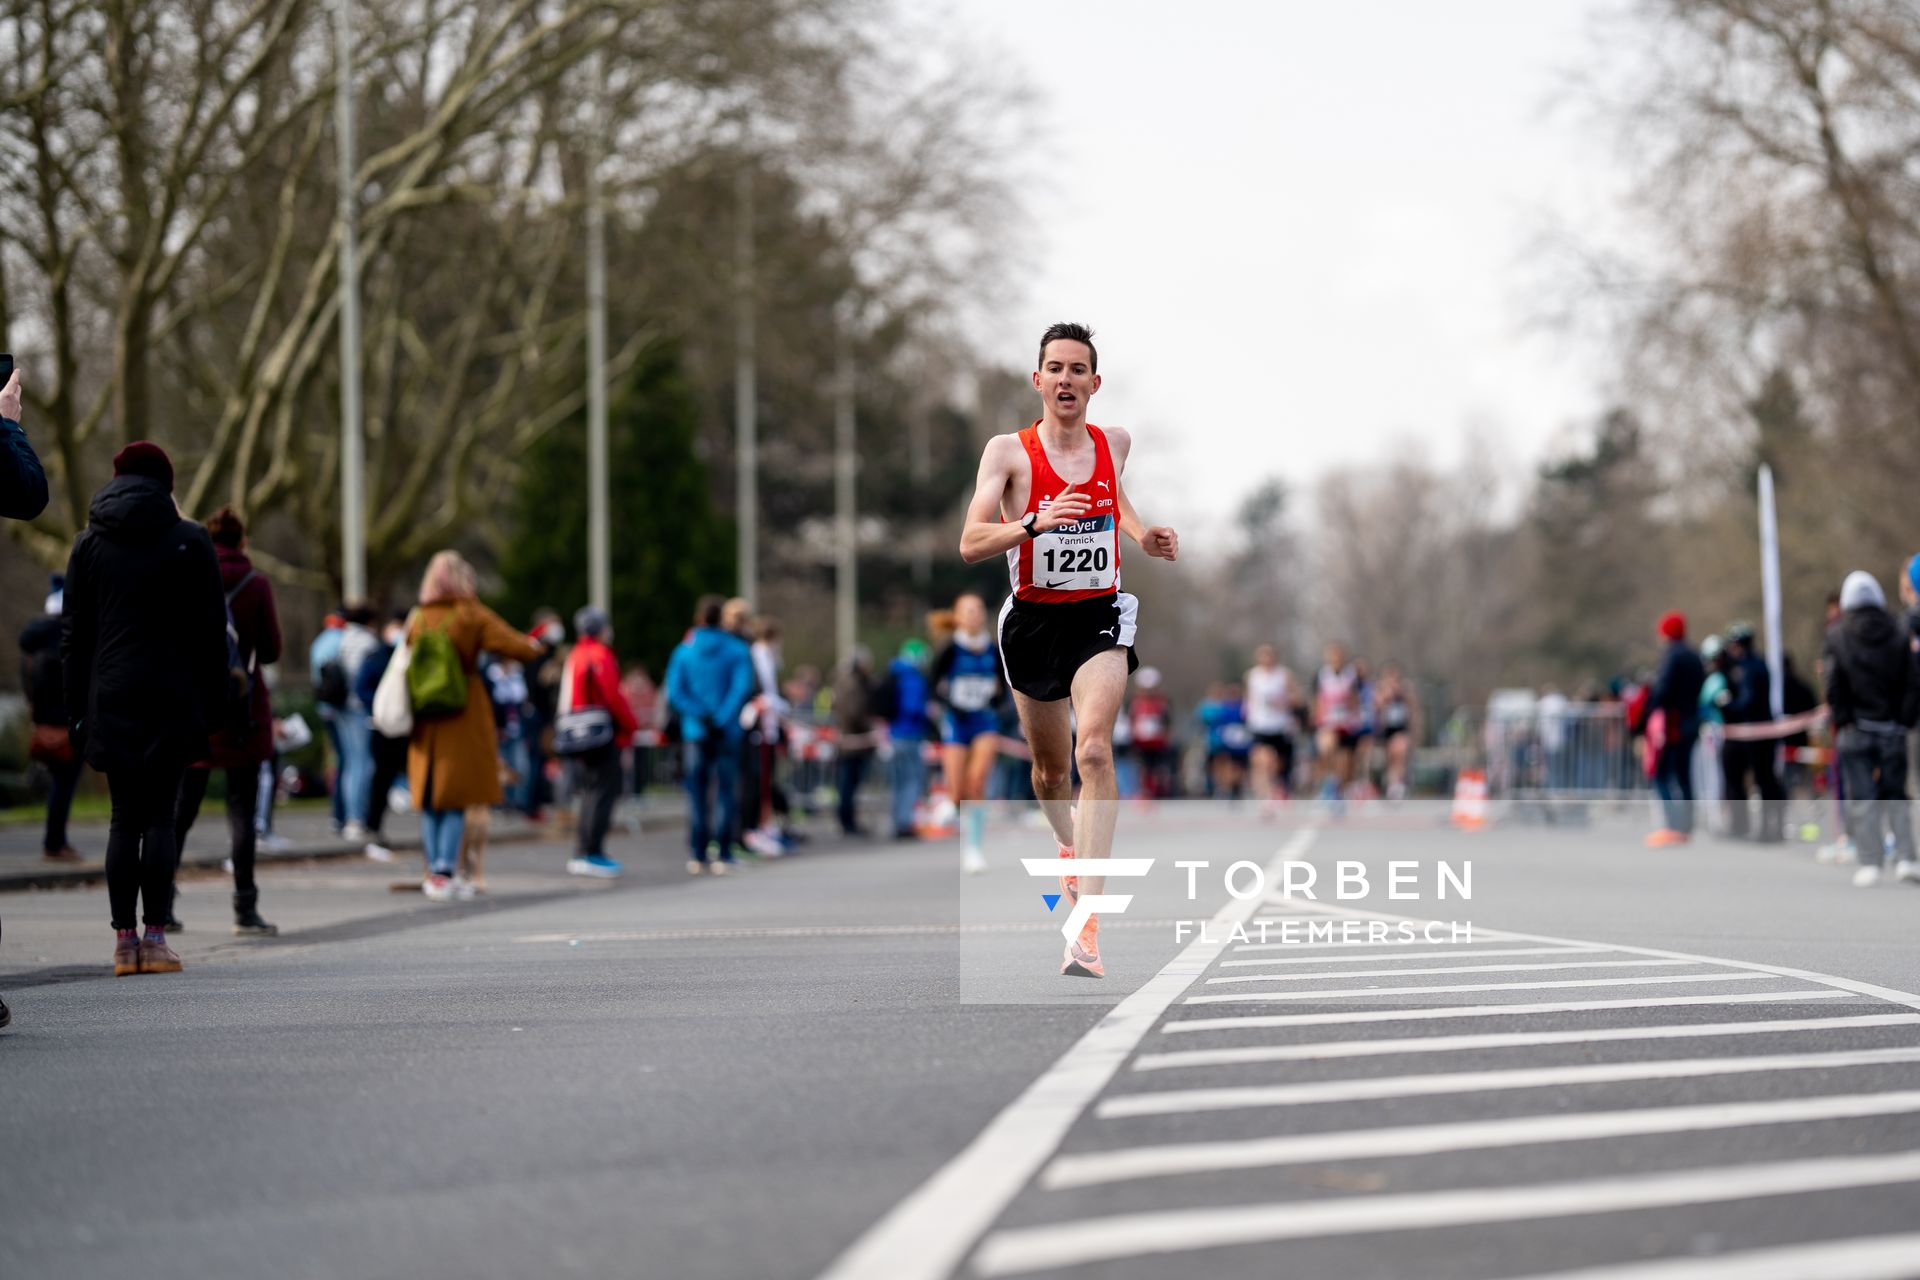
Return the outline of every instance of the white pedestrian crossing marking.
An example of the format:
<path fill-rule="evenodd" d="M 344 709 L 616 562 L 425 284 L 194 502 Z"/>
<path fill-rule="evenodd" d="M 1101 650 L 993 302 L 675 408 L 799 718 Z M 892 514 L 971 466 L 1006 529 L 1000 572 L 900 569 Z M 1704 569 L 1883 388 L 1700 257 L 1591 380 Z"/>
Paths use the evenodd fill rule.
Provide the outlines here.
<path fill-rule="evenodd" d="M 1275 1166 L 1307 1162 L 1404 1157 L 1456 1151 L 1870 1117 L 1920 1112 L 1920 1090 L 1883 1093 L 1527 1117 L 1462 1123 L 1405 1126 L 1310 1135 L 1197 1143 L 1176 1143 L 1101 1151 L 1059 1157 L 1047 1168 L 1041 1185 L 1055 1189 L 1184 1174 Z"/>
<path fill-rule="evenodd" d="M 1566 1031 L 1493 1033 L 1277 1045 L 1264 1045 L 1144 1054 L 1135 1059 L 1132 1070 L 1145 1071 L 1289 1061 L 1312 1061 L 1359 1057 L 1427 1054 L 1509 1048 L 1665 1039 L 1700 1038 L 1920 1025 L 1920 1014 L 1885 1014 L 1730 1023 L 1670 1024 Z"/>
<path fill-rule="evenodd" d="M 1096 1114 L 1103 1119 L 1415 1096 L 1712 1076 L 1865 1067 L 1920 1062 L 1920 1046 L 1879 1049 L 1746 1057 L 1589 1064 L 1269 1085 L 1241 1086 L 1125 1094 L 1100 1102 Z"/>
<path fill-rule="evenodd" d="M 1317 964 L 1338 964 L 1439 959 L 1474 959 L 1488 957 L 1588 954 L 1613 952 L 1614 948 L 1602 946 L 1472 949 L 1462 946 L 1454 946 L 1445 949 L 1380 957 L 1365 955 L 1283 957 L 1229 960 L 1220 961 L 1221 968 Z"/>
<path fill-rule="evenodd" d="M 994 1233 L 985 1240 L 974 1261 L 981 1275 L 996 1276 L 1087 1265 L 1095 1262 L 1283 1240 L 1582 1216 L 1920 1181 L 1920 1151 L 1896 1154 L 1712 1167 L 1682 1172 L 1561 1182 L 1540 1186 L 1505 1187 L 1321 1201 L 1298 1201 L 1132 1214 L 1062 1222 Z"/>
<path fill-rule="evenodd" d="M 1342 999 L 1376 999 L 1389 996 L 1491 991 L 1606 987 L 1630 985 L 1669 985 L 1687 983 L 1753 981 L 1769 976 L 1761 973 L 1737 972 L 1736 973 L 1569 980 L 1340 989 L 1276 993 L 1254 992 L 1189 996 L 1182 1002 L 1189 1005 L 1227 1003 L 1258 1003 Z"/>
<path fill-rule="evenodd" d="M 1401 968 L 1302 974 L 1240 974 L 1207 979 L 1208 985 L 1266 982 L 1321 981 L 1386 976 L 1418 976 L 1457 973 L 1495 973 L 1579 969 L 1642 967 L 1680 967 L 1680 962 L 1652 959 L 1592 960 L 1564 962 Z"/>
<path fill-rule="evenodd" d="M 1809 1280 L 1911 1280 L 1916 1274 L 1915 1258 L 1920 1258 L 1920 1233 L 1906 1233 L 1750 1250 L 1710 1257 L 1664 1259 L 1517 1277 L 1513 1280 Z"/>
<path fill-rule="evenodd" d="M 1167 1034 L 1243 1029 L 1522 1016 L 1544 1013 L 1569 1013 L 1726 1004 L 1797 1002 L 1848 998 L 1848 991 L 1816 990 L 1715 993 L 1707 995 L 1588 1001 L 1584 1000 L 1513 1004 L 1349 1011 L 1326 1013 L 1247 1015 L 1183 1019 L 1166 1023 L 1160 1030 Z"/>

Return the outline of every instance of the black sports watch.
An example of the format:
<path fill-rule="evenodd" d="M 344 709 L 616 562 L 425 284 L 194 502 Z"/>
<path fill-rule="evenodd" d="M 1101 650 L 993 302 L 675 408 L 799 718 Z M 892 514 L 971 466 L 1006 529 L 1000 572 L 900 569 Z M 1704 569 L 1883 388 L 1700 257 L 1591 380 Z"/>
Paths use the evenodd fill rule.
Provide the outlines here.
<path fill-rule="evenodd" d="M 1036 525 L 1039 513 L 1034 511 L 1026 514 L 1020 523 L 1028 539 L 1034 538 L 1037 534 Z"/>

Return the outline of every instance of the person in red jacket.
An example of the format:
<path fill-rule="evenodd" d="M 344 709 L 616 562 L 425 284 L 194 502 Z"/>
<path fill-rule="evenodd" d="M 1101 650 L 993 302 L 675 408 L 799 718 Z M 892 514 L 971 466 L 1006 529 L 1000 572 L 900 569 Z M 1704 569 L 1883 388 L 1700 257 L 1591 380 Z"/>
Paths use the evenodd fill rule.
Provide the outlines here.
<path fill-rule="evenodd" d="M 614 735 L 611 741 L 575 756 L 578 778 L 577 854 L 567 863 L 570 874 L 608 878 L 618 877 L 622 864 L 606 856 L 605 841 L 622 784 L 621 760 L 639 725 L 621 686 L 621 668 L 610 643 L 613 629 L 605 611 L 589 605 L 575 613 L 576 644 L 566 662 L 561 688 L 561 715 L 597 707 L 605 710 L 613 719 Z"/>
<path fill-rule="evenodd" d="M 224 721 L 211 729 L 207 759 L 189 766 L 182 777 L 175 813 L 176 846 L 182 848 L 201 807 L 213 767 L 224 771 L 231 858 L 234 875 L 234 934 L 242 936 L 275 936 L 279 930 L 258 915 L 258 891 L 254 876 L 257 838 L 256 823 L 260 765 L 274 756 L 273 716 L 262 668 L 281 657 L 282 637 L 272 588 L 247 557 L 244 522 L 231 506 L 221 507 L 205 525 L 213 542 L 237 642 L 238 658 L 249 675 L 249 696 L 224 707 Z M 179 921 L 169 919 L 169 929 L 178 929 Z"/>

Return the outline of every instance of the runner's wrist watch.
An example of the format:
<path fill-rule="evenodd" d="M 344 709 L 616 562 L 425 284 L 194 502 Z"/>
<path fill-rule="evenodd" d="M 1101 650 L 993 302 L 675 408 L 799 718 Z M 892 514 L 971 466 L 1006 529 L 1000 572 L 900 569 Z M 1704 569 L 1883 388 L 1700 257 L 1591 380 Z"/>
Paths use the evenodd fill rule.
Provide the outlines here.
<path fill-rule="evenodd" d="M 1020 523 L 1028 539 L 1034 538 L 1037 534 L 1036 526 L 1039 513 L 1035 511 L 1026 514 Z"/>

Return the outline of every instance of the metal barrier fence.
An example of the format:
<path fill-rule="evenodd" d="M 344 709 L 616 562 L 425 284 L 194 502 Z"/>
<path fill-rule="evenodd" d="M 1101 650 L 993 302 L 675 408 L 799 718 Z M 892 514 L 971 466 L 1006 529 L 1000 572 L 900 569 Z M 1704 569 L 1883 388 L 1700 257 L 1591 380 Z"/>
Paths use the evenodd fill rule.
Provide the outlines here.
<path fill-rule="evenodd" d="M 1459 713 L 1448 727 L 1457 745 L 1481 757 L 1491 799 L 1622 799 L 1642 795 L 1651 789 L 1621 703 L 1575 703 L 1559 698 L 1504 692 L 1493 697 L 1483 714 Z"/>

